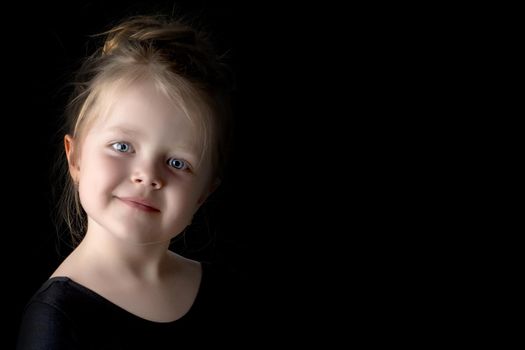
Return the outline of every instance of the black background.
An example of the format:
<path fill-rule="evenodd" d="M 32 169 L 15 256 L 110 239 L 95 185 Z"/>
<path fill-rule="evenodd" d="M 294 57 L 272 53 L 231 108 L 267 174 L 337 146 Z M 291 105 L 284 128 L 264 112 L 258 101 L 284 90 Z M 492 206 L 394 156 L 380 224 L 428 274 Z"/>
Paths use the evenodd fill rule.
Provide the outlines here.
<path fill-rule="evenodd" d="M 350 218 L 342 207 L 328 197 L 332 195 L 344 200 L 349 179 L 341 181 L 343 169 L 356 160 L 355 155 L 340 161 L 334 155 L 349 137 L 340 126 L 355 122 L 346 115 L 351 107 L 345 103 L 355 98 L 342 78 L 349 63 L 338 65 L 346 59 L 336 53 L 341 44 L 335 37 L 343 25 L 335 20 L 332 24 L 321 10 L 301 7 L 286 9 L 267 2 L 251 2 L 245 6 L 226 1 L 176 1 L 176 11 L 198 16 L 210 27 L 220 50 L 231 50 L 231 63 L 237 78 L 235 101 L 236 124 L 234 152 L 229 176 L 211 203 L 213 229 L 216 233 L 215 244 L 200 250 L 191 249 L 184 251 L 191 257 L 217 259 L 237 271 L 243 287 L 243 301 L 249 310 L 243 331 L 254 331 L 264 338 L 292 334 L 289 323 L 310 324 L 314 314 L 323 313 L 328 300 L 322 294 L 334 289 L 336 264 L 344 255 L 335 252 L 342 248 L 337 242 L 348 229 L 335 227 L 334 218 Z M 10 304 L 3 316 L 7 325 L 5 340 L 9 347 L 13 346 L 24 304 L 56 268 L 68 250 L 58 239 L 50 216 L 52 203 L 50 172 L 59 140 L 56 136 L 58 116 L 62 113 L 68 90 L 64 90 L 80 60 L 93 46 L 87 46 L 89 35 L 98 33 L 125 16 L 159 11 L 170 13 L 174 5 L 172 1 L 80 1 L 68 4 L 14 5 L 4 14 L 16 16 L 16 21 L 5 28 L 2 40 L 4 80 L 4 105 L 1 122 L 3 199 L 5 206 L 1 216 L 5 226 L 2 230 L 5 304 Z M 272 320 L 271 331 L 258 326 L 267 316 Z M 343 84 L 342 88 L 328 82 L 334 79 Z M 343 110 L 334 106 L 342 100 Z M 355 36 L 349 42 L 355 45 Z"/>
<path fill-rule="evenodd" d="M 247 345 L 286 337 L 294 342 L 321 339 L 325 347 L 338 336 L 350 343 L 357 337 L 369 342 L 415 339 L 432 333 L 443 317 L 452 323 L 456 286 L 446 279 L 454 273 L 455 249 L 461 251 L 463 225 L 456 225 L 469 205 L 462 185 L 470 180 L 462 173 L 465 159 L 473 152 L 463 150 L 472 125 L 463 118 L 475 105 L 468 94 L 484 76 L 479 58 L 486 54 L 471 53 L 468 43 L 486 40 L 469 21 L 473 9 L 372 3 L 367 5 L 335 6 L 329 2 L 309 5 L 267 1 L 251 1 L 241 5 L 226 1 L 177 1 L 182 10 L 203 15 L 216 31 L 224 48 L 232 47 L 233 66 L 237 76 L 235 150 L 231 175 L 218 194 L 215 219 L 218 230 L 216 247 L 191 254 L 215 257 L 237 268 L 243 282 L 247 312 L 244 327 L 231 337 L 254 331 Z M 1 48 L 2 56 L 1 168 L 2 190 L 2 261 L 6 311 L 2 316 L 8 326 L 7 343 L 12 344 L 23 304 L 57 266 L 56 237 L 49 217 L 50 193 L 49 169 L 53 158 L 56 116 L 62 112 L 64 101 L 61 91 L 77 61 L 86 51 L 87 36 L 104 30 L 113 20 L 153 7 L 171 9 L 173 2 L 82 1 L 67 5 L 13 5 L 3 9 Z"/>
<path fill-rule="evenodd" d="M 4 110 L 2 120 L 2 147 L 3 161 L 2 172 L 4 209 L 2 219 L 4 226 L 2 230 L 4 279 L 2 288 L 7 306 L 2 314 L 7 331 L 2 342 L 9 348 L 13 347 L 24 304 L 60 263 L 69 249 L 58 239 L 51 217 L 51 185 L 50 172 L 60 140 L 56 135 L 59 117 L 63 110 L 68 90 L 64 89 L 81 58 L 94 47 L 88 45 L 90 35 L 98 33 L 127 15 L 157 12 L 172 12 L 198 16 L 210 29 L 220 50 L 229 50 L 230 62 L 237 76 L 238 86 L 235 96 L 235 111 L 237 116 L 235 149 L 230 176 L 213 198 L 210 206 L 211 228 L 215 236 L 213 245 L 205 245 L 206 235 L 196 238 L 190 247 L 180 244 L 175 248 L 192 257 L 215 260 L 226 263 L 237 271 L 255 297 L 264 293 L 255 286 L 257 271 L 262 271 L 261 254 L 265 250 L 268 233 L 263 223 L 268 217 L 268 206 L 277 207 L 260 197 L 272 181 L 259 173 L 268 169 L 273 177 L 280 171 L 272 159 L 272 152 L 266 152 L 268 139 L 273 137 L 266 126 L 274 116 L 267 114 L 270 94 L 258 96 L 262 77 L 268 79 L 263 56 L 268 54 L 267 43 L 257 43 L 256 33 L 251 33 L 246 24 L 250 22 L 249 13 L 241 14 L 241 9 L 226 1 L 180 1 L 176 2 L 102 1 L 79 1 L 66 4 L 14 5 L 4 16 L 17 16 L 16 24 L 7 28 L 3 36 Z"/>

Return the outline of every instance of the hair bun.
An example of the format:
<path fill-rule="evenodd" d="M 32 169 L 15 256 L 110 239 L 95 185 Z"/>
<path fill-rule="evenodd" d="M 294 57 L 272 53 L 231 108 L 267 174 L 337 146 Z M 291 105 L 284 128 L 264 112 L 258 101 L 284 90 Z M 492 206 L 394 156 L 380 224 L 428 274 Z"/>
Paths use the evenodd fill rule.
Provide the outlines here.
<path fill-rule="evenodd" d="M 176 71 L 186 78 L 197 81 L 204 81 L 214 84 L 224 84 L 226 73 L 216 74 L 222 71 L 219 60 L 204 33 L 180 22 L 168 22 L 159 17 L 155 20 L 150 17 L 135 17 L 104 33 L 106 38 L 102 51 L 103 56 L 110 55 L 129 54 L 130 48 L 135 48 L 148 55 L 160 57 Z"/>

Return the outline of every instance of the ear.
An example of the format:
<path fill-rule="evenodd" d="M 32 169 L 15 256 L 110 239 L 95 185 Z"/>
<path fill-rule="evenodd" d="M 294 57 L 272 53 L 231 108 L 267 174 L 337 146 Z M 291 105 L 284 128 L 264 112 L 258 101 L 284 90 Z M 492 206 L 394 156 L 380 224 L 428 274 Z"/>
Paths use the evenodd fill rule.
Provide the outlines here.
<path fill-rule="evenodd" d="M 203 193 L 199 199 L 197 203 L 197 207 L 200 207 L 209 196 L 210 195 L 218 188 L 221 182 L 222 181 L 218 178 L 211 183 L 211 184 Z"/>
<path fill-rule="evenodd" d="M 65 135 L 64 140 L 64 145 L 67 159 L 69 167 L 69 171 L 74 183 L 78 182 L 79 173 L 78 156 L 75 149 L 75 142 L 74 138 L 70 135 Z"/>

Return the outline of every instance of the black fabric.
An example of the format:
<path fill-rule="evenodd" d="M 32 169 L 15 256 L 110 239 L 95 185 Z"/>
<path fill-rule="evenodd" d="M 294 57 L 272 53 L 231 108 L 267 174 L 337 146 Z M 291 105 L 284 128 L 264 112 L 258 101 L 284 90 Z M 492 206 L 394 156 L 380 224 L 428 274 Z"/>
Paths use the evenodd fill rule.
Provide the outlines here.
<path fill-rule="evenodd" d="M 231 320 L 232 314 L 228 315 L 228 303 L 218 287 L 221 282 L 218 272 L 211 265 L 203 264 L 203 274 L 198 294 L 190 310 L 180 319 L 167 323 L 161 323 L 145 320 L 122 309 L 96 293 L 66 277 L 57 277 L 47 280 L 32 298 L 27 305 L 20 330 L 17 350 L 105 349 L 168 349 L 186 345 L 193 347 L 212 339 L 227 335 L 228 331 L 227 320 Z"/>

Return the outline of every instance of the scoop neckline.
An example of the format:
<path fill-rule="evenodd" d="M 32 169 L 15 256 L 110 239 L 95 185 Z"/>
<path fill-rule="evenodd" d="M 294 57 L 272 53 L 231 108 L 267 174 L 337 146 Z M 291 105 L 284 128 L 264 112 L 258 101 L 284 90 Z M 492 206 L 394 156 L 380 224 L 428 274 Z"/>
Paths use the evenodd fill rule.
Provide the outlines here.
<path fill-rule="evenodd" d="M 170 325 L 187 319 L 189 314 L 195 309 L 201 298 L 205 274 L 205 270 L 204 265 L 206 264 L 201 263 L 201 277 L 196 295 L 189 309 L 181 316 L 175 320 L 164 322 L 155 321 L 146 319 L 131 312 L 114 303 L 108 299 L 86 286 L 78 282 L 67 276 L 58 276 L 50 277 L 45 283 L 49 285 L 56 281 L 66 282 L 81 290 L 119 312 L 133 318 L 143 322 L 155 325 Z"/>

